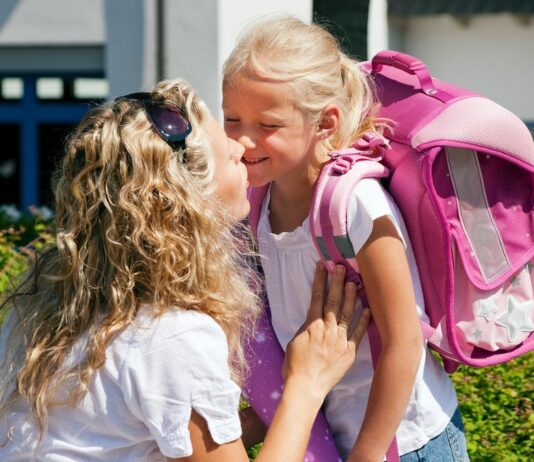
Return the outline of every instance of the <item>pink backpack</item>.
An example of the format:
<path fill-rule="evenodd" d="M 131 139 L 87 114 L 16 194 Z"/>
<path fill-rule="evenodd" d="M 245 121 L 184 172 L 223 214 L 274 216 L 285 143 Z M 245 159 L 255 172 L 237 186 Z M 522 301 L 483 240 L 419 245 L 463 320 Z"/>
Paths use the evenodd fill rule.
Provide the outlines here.
<path fill-rule="evenodd" d="M 489 99 L 431 77 L 424 64 L 412 56 L 392 51 L 383 51 L 362 66 L 373 75 L 381 105 L 380 116 L 391 120 L 396 124 L 389 141 L 369 133 L 348 148 L 331 153 L 332 160 L 324 167 L 316 186 L 310 216 L 311 230 L 320 255 L 328 269 L 336 263 L 345 263 L 357 279 L 357 263 L 347 233 L 346 219 L 348 198 L 357 182 L 365 177 L 382 177 L 403 215 L 416 257 L 425 299 L 425 309 L 431 324 L 422 323 L 423 332 L 430 344 L 444 357 L 446 369 L 451 373 L 459 363 L 475 366 L 488 366 L 504 362 L 534 349 L 534 141 L 529 131 L 519 118 Z M 251 222 L 254 226 L 264 192 L 261 188 L 252 194 Z"/>
<path fill-rule="evenodd" d="M 514 115 L 491 100 L 432 78 L 424 64 L 412 57 L 398 52 L 387 51 L 380 53 L 363 66 L 373 75 L 382 107 L 379 115 L 396 123 L 388 148 L 379 150 L 383 156 L 381 164 L 387 168 L 387 187 L 402 212 L 415 253 L 425 298 L 425 309 L 431 325 L 422 324 L 424 334 L 430 345 L 444 357 L 446 369 L 451 373 L 459 363 L 475 366 L 487 366 L 501 363 L 534 349 L 534 141 L 526 126 Z M 331 208 L 330 217 L 336 217 L 333 242 L 342 242 L 346 231 L 346 199 L 336 197 L 351 194 L 346 179 L 341 192 L 326 185 L 326 191 L 316 188 L 316 199 L 312 210 L 313 232 L 318 242 L 331 240 L 323 232 L 324 227 L 320 216 L 315 213 L 316 208 Z M 320 182 L 329 184 L 326 178 L 342 177 L 342 168 L 354 162 L 350 152 L 332 153 L 333 160 L 322 173 Z M 337 255 L 331 244 L 326 248 L 358 270 L 351 254 Z M 376 167 L 365 167 L 365 176 L 376 176 Z M 350 149 L 356 153 L 364 139 Z M 371 145 L 380 141 L 370 140 Z"/>
<path fill-rule="evenodd" d="M 431 346 L 441 354 L 448 372 L 453 372 L 459 363 L 475 366 L 488 366 L 504 362 L 534 349 L 534 142 L 528 129 L 517 117 L 491 100 L 431 77 L 425 65 L 415 58 L 395 51 L 384 51 L 361 66 L 372 75 L 381 105 L 380 116 L 392 120 L 396 126 L 388 140 L 372 133 L 366 134 L 349 148 L 330 153 L 332 160 L 325 165 L 316 186 L 310 214 L 310 228 L 320 256 L 329 270 L 337 263 L 345 263 L 351 280 L 360 281 L 355 255 L 347 235 L 347 204 L 355 185 L 363 178 L 380 178 L 398 205 L 403 215 L 418 265 L 429 323 L 421 322 L 423 333 Z M 256 228 L 266 187 L 252 189 L 249 196 L 251 203 L 250 224 Z M 376 328 L 371 325 L 369 335 L 374 360 L 378 353 Z M 388 460 L 398 460 L 395 441 L 388 452 Z"/>

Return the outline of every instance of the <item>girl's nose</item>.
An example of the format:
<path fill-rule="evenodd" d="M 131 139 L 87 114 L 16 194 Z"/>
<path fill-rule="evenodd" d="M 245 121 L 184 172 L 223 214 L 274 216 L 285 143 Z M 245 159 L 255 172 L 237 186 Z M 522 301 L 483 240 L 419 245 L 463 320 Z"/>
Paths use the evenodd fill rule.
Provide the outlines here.
<path fill-rule="evenodd" d="M 256 147 L 256 143 L 252 137 L 246 134 L 241 134 L 237 140 L 245 149 L 246 150 L 254 149 Z"/>

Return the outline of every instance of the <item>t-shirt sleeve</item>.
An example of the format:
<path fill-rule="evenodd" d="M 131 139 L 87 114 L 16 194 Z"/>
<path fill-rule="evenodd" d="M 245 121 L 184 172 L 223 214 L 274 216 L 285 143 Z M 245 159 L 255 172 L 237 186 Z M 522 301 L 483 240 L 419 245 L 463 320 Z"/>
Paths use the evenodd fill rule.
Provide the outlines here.
<path fill-rule="evenodd" d="M 228 363 L 228 348 L 225 334 L 217 323 L 207 315 L 190 312 L 185 316 L 174 317 L 165 315 L 157 321 L 166 325 L 161 330 L 156 327 L 150 341 L 141 343 L 136 349 L 130 349 L 121 372 L 121 386 L 128 406 L 135 416 L 143 421 L 155 439 L 163 455 L 170 458 L 185 457 L 192 454 L 192 446 L 188 427 L 192 408 L 206 420 L 213 441 L 220 444 L 236 440 L 241 436 L 241 427 L 238 412 L 240 389 L 231 378 Z M 172 323 L 176 323 L 176 329 L 172 329 Z"/>
<path fill-rule="evenodd" d="M 356 256 L 370 236 L 373 228 L 373 221 L 381 217 L 387 216 L 395 226 L 398 234 L 406 248 L 406 244 L 399 224 L 400 214 L 393 200 L 376 179 L 364 179 L 357 184 L 348 205 L 347 218 L 347 223 L 348 233 Z"/>

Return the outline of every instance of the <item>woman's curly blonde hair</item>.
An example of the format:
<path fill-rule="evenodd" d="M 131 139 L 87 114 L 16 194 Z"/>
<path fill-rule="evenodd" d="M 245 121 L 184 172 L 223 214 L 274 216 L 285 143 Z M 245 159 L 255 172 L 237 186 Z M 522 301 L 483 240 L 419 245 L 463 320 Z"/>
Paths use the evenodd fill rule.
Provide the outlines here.
<path fill-rule="evenodd" d="M 213 157 L 205 128 L 208 112 L 189 85 L 181 80 L 161 82 L 153 91 L 152 99 L 183 109 L 192 126 L 185 151 L 172 149 L 154 130 L 139 102 L 121 98 L 90 111 L 68 139 L 65 155 L 55 181 L 55 195 L 57 236 L 55 244 L 38 257 L 28 277 L 3 304 L 2 309 L 9 312 L 4 328 L 9 329 L 8 352 L 0 366 L 0 417 L 14 399 L 21 397 L 27 400 L 42 430 L 46 427 L 48 407 L 54 404 L 54 394 L 60 384 L 72 384 L 69 403 L 74 404 L 83 396 L 94 373 L 106 360 L 106 348 L 113 338 L 134 320 L 142 304 L 149 303 L 156 316 L 175 308 L 205 312 L 219 323 L 227 335 L 234 378 L 240 380 L 246 368 L 242 346 L 253 328 L 259 305 L 253 289 L 253 272 L 245 263 L 247 250 L 229 215 L 213 196 L 216 186 Z M 65 370 L 66 359 L 74 344 L 82 335 L 88 339 L 86 354 L 81 364 Z"/>

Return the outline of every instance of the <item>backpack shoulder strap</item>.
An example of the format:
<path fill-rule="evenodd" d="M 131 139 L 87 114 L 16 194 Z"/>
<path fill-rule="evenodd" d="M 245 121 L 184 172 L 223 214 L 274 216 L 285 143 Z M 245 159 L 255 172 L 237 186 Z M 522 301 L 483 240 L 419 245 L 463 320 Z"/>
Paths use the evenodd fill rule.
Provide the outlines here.
<path fill-rule="evenodd" d="M 262 205 L 266 194 L 268 190 L 270 185 L 266 183 L 266 185 L 258 187 L 250 187 L 248 190 L 247 195 L 250 205 L 250 209 L 248 219 L 254 235 L 254 236 L 257 241 L 257 230 L 261 212 Z"/>
<path fill-rule="evenodd" d="M 310 214 L 310 229 L 312 237 L 322 261 L 327 269 L 331 271 L 335 264 L 342 263 L 347 269 L 347 275 L 349 279 L 359 282 L 359 272 L 355 253 L 348 235 L 347 222 L 347 211 L 349 201 L 354 189 L 360 180 L 366 178 L 380 178 L 388 175 L 388 169 L 380 163 L 382 150 L 388 147 L 388 140 L 374 132 L 364 133 L 350 148 L 330 153 L 331 160 L 324 166 L 315 187 Z"/>
<path fill-rule="evenodd" d="M 331 160 L 323 167 L 314 191 L 310 215 L 310 228 L 313 239 L 323 263 L 330 273 L 335 265 L 341 263 L 347 268 L 347 279 L 356 283 L 359 290 L 358 296 L 362 298 L 364 304 L 366 298 L 358 267 L 354 250 L 348 234 L 347 219 L 348 204 L 354 190 L 359 181 L 365 178 L 382 178 L 388 175 L 388 169 L 380 162 L 383 149 L 389 147 L 388 140 L 373 132 L 366 133 L 349 148 L 330 153 Z M 380 335 L 375 323 L 371 321 L 368 331 L 373 367 L 376 367 L 381 348 Z M 396 436 L 389 446 L 386 457 L 387 461 L 400 461 Z"/>

